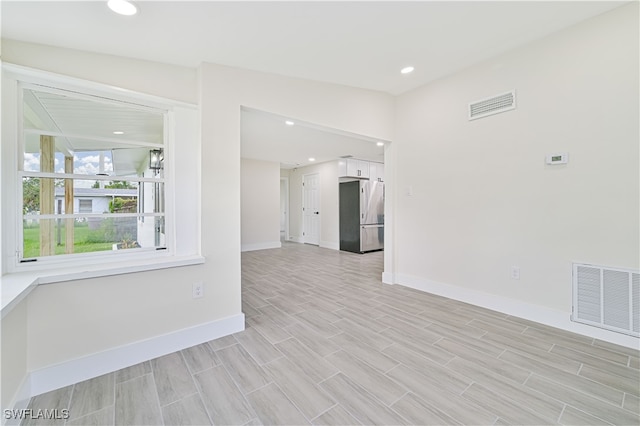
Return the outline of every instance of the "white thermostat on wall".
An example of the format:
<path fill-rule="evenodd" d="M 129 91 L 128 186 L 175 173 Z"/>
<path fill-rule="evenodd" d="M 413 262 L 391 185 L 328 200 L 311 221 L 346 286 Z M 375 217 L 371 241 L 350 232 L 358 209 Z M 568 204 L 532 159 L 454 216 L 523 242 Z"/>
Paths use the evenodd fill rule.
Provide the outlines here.
<path fill-rule="evenodd" d="M 559 164 L 567 164 L 568 162 L 568 153 L 554 153 L 552 154 L 548 154 L 546 157 L 546 164 L 552 165 Z"/>

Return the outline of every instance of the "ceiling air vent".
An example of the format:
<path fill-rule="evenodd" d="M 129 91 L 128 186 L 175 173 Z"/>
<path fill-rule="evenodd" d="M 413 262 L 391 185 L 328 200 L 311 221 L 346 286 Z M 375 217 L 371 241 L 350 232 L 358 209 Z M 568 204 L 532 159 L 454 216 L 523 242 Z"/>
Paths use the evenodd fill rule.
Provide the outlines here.
<path fill-rule="evenodd" d="M 503 112 L 515 109 L 516 103 L 515 90 L 509 92 L 488 98 L 473 102 L 469 104 L 469 120 L 472 120 Z"/>

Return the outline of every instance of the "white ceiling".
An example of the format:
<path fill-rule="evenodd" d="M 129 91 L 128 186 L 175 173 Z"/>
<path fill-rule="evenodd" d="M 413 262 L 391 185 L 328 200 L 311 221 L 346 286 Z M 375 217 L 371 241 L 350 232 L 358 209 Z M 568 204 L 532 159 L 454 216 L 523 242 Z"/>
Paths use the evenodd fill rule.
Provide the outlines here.
<path fill-rule="evenodd" d="M 377 146 L 378 142 L 387 142 L 327 128 L 266 112 L 243 107 L 241 113 L 241 157 L 246 158 L 257 159 L 267 161 L 280 162 L 282 168 L 288 169 L 315 163 L 330 161 L 348 155 L 361 159 L 380 162 L 384 162 L 384 146 Z M 287 125 L 285 121 L 291 121 L 295 125 Z M 316 161 L 309 161 L 310 156 Z"/>
<path fill-rule="evenodd" d="M 192 67 L 209 62 L 398 94 L 405 92 L 624 4 L 616 1 L 501 1 L 493 2 L 471 1 L 378 1 L 286 2 L 208 1 L 136 1 L 140 13 L 132 17 L 115 16 L 106 6 L 106 1 L 4 1 L 0 2 L 3 38 L 51 45 Z M 243 155 L 287 164 L 304 163 L 309 156 L 321 158 L 351 154 L 355 156 L 370 155 L 370 144 L 360 154 L 355 147 L 363 140 L 331 132 L 323 137 L 318 127 L 277 127 L 271 114 L 260 117 L 260 111 L 243 111 Z M 398 71 L 407 64 L 415 67 L 413 74 L 401 75 Z M 317 149 L 302 154 L 303 141 Z M 339 149 L 329 150 L 332 143 Z"/>
<path fill-rule="evenodd" d="M 3 1 L 2 6 L 2 36 L 7 38 L 194 67 L 203 61 L 399 94 L 525 43 L 619 6 L 624 2 L 533 1 L 463 2 L 457 1 L 319 2 L 173 1 L 136 1 L 140 13 L 131 17 L 117 16 L 107 8 L 106 1 Z M 412 64 L 417 70 L 409 76 L 399 75 L 399 69 Z"/>

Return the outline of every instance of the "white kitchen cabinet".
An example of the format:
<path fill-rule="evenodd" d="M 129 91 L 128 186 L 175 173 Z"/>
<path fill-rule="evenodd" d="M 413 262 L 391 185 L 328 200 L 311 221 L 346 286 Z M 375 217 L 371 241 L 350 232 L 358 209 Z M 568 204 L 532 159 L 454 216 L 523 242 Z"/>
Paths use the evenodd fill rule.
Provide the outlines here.
<path fill-rule="evenodd" d="M 369 167 L 369 179 L 372 181 L 384 182 L 384 163 L 370 162 Z"/>
<path fill-rule="evenodd" d="M 369 163 L 368 161 L 353 159 L 347 159 L 347 176 L 353 177 L 364 178 L 364 179 L 369 178 Z"/>
<path fill-rule="evenodd" d="M 368 161 L 361 160 L 349 158 L 347 159 L 343 159 L 339 161 L 339 177 L 350 177 L 364 179 L 369 179 L 370 175 L 369 166 L 370 165 Z"/>

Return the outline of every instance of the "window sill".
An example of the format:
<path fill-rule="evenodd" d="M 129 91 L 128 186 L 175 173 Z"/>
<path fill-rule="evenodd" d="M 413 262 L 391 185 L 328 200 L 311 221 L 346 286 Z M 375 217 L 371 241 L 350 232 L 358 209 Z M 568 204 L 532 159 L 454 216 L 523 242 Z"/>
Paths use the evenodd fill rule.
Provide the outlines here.
<path fill-rule="evenodd" d="M 112 264 L 98 264 L 66 268 L 14 273 L 3 275 L 0 280 L 1 302 L 1 318 L 3 318 L 38 285 L 82 279 L 93 278 L 130 273 L 163 269 L 201 264 L 205 263 L 205 258 L 199 255 L 185 256 L 165 257 L 152 260 L 148 259 L 125 262 L 120 262 L 116 265 Z"/>

